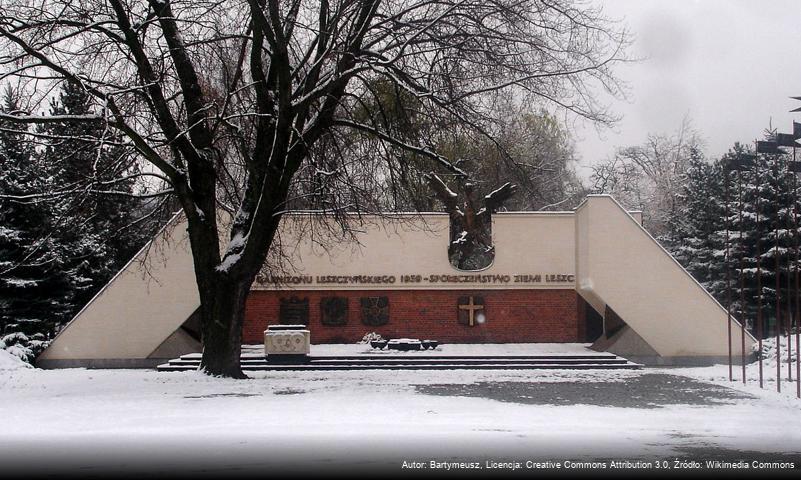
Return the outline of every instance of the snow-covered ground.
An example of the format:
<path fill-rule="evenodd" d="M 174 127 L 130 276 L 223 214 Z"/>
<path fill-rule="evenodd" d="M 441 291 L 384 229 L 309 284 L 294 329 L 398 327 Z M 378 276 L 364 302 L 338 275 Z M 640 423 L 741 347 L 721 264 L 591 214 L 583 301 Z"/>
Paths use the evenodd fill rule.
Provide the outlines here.
<path fill-rule="evenodd" d="M 211 378 L 195 372 L 169 373 L 150 370 L 43 370 L 27 368 L 5 352 L 0 351 L 0 469 L 32 471 L 74 469 L 82 474 L 121 468 L 125 472 L 181 469 L 196 474 L 238 468 L 240 472 L 305 469 L 330 472 L 383 469 L 401 471 L 402 461 L 428 462 L 506 460 L 584 461 L 669 460 L 678 457 L 703 461 L 717 458 L 752 460 L 766 457 L 801 465 L 801 403 L 787 387 L 782 393 L 729 381 L 727 367 L 645 369 L 633 371 L 464 371 L 248 372 L 252 379 L 241 381 Z"/>
<path fill-rule="evenodd" d="M 797 398 L 798 389 L 796 360 L 797 356 L 794 334 L 791 339 L 791 355 L 788 363 L 787 352 L 787 337 L 781 337 L 780 360 L 777 364 L 776 338 L 764 339 L 763 348 L 762 374 L 763 386 L 759 387 L 759 362 L 755 361 L 746 365 L 744 383 L 742 365 L 736 364 L 732 366 L 732 381 L 729 381 L 729 365 L 717 365 L 706 367 L 669 369 L 670 373 L 683 375 L 724 386 L 769 399 L 777 399 L 784 398 L 791 400 L 791 404 L 801 404 L 801 400 Z M 777 389 L 777 367 L 780 371 L 780 393 Z M 798 417 L 796 426 L 801 428 L 801 417 Z"/>

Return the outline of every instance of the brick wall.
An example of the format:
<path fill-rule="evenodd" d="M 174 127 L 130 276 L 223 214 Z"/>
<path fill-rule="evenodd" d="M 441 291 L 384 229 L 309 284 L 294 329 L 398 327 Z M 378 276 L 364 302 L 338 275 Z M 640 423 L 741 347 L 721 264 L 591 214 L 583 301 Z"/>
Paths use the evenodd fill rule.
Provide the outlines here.
<path fill-rule="evenodd" d="M 366 332 L 376 331 L 386 338 L 410 337 L 423 339 L 429 338 L 449 343 L 565 342 L 583 341 L 580 337 L 584 320 L 575 289 L 541 290 L 485 290 L 481 291 L 455 290 L 325 291 L 252 291 L 248 298 L 243 336 L 244 343 L 262 343 L 264 331 L 268 324 L 278 324 L 280 299 L 294 296 L 309 299 L 309 326 L 313 343 L 352 343 L 360 340 Z M 377 327 L 362 324 L 360 298 L 365 296 L 386 296 L 389 300 L 389 324 Z M 484 299 L 486 322 L 475 326 L 460 325 L 457 320 L 457 298 L 470 295 L 480 296 Z M 348 320 L 345 326 L 326 326 L 321 323 L 320 298 L 333 296 L 348 298 Z"/>

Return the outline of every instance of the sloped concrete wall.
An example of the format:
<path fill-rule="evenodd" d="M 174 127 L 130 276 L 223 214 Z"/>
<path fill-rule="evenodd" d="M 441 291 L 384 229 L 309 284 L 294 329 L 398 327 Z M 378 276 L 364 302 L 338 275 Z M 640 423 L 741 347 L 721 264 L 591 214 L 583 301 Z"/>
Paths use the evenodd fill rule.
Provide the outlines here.
<path fill-rule="evenodd" d="M 608 305 L 649 345 L 662 357 L 712 357 L 722 359 L 728 356 L 727 331 L 728 318 L 726 310 L 671 257 L 611 196 L 589 196 L 575 212 L 577 290 L 598 311 L 603 312 Z M 735 356 L 740 356 L 740 324 L 733 318 L 731 324 L 733 334 L 732 351 Z M 750 334 L 746 337 L 746 353 L 750 354 L 755 340 Z"/>
<path fill-rule="evenodd" d="M 158 235 L 129 262 L 61 332 L 36 361 L 41 365 L 55 364 L 57 360 L 74 359 L 146 359 L 200 306 L 185 223 L 182 216 L 176 216 Z M 122 366 L 133 363 L 117 362 Z"/>

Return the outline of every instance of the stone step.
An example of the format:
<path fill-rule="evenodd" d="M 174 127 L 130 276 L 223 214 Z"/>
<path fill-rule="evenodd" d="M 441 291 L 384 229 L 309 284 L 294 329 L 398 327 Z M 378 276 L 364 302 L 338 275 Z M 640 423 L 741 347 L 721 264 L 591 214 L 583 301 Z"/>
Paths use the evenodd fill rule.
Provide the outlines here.
<path fill-rule="evenodd" d="M 313 364 L 282 364 L 242 365 L 242 371 L 346 371 L 369 370 L 530 370 L 553 369 L 578 370 L 607 369 L 638 369 L 643 366 L 626 361 L 625 363 L 575 363 L 571 364 L 541 363 L 515 363 L 501 364 L 467 363 L 444 364 L 438 363 L 402 363 L 390 365 L 362 364 L 319 365 Z M 195 370 L 199 367 L 199 363 L 173 364 L 168 363 L 157 366 L 158 371 L 190 371 Z"/>
<path fill-rule="evenodd" d="M 421 352 L 420 356 L 414 353 L 392 354 L 378 355 L 374 354 L 335 356 L 310 356 L 310 358 L 323 359 L 361 360 L 366 359 L 376 360 L 391 359 L 412 359 L 435 360 L 470 359 L 505 360 L 538 359 L 552 359 L 556 360 L 567 359 L 591 359 L 589 360 L 621 358 L 613 354 L 604 352 L 587 354 L 548 354 L 526 355 L 472 355 L 468 356 L 464 355 L 429 355 Z M 260 360 L 267 357 L 263 354 L 241 354 L 241 361 L 252 360 Z M 202 358 L 200 353 L 183 354 L 180 358 L 184 360 L 195 360 L 199 361 Z"/>
<path fill-rule="evenodd" d="M 631 369 L 643 367 L 611 353 L 579 350 L 571 352 L 557 353 L 502 355 L 443 355 L 439 351 L 395 352 L 373 350 L 361 354 L 323 355 L 294 358 L 277 356 L 267 358 L 259 346 L 249 348 L 244 347 L 240 358 L 242 369 L 248 371 L 336 371 L 359 370 L 462 370 L 466 369 L 483 370 L 562 369 Z M 157 367 L 161 371 L 185 371 L 199 369 L 202 353 L 189 353 Z"/>
<path fill-rule="evenodd" d="M 263 355 L 243 355 L 241 361 L 242 369 L 248 371 L 336 371 L 377 369 L 396 370 L 512 369 L 630 369 L 641 368 L 641 365 L 630 362 L 626 359 L 612 354 L 588 354 L 584 355 L 541 355 L 519 356 L 419 356 L 410 355 L 384 356 L 379 355 L 327 357 L 311 357 L 306 361 L 299 363 L 283 363 L 271 362 Z M 170 361 L 157 367 L 161 371 L 181 371 L 196 370 L 200 365 L 200 354 L 189 354 Z"/>
<path fill-rule="evenodd" d="M 453 356 L 449 357 L 411 356 L 373 356 L 351 357 L 310 357 L 310 361 L 331 362 L 465 362 L 479 361 L 482 362 L 508 362 L 531 361 L 564 362 L 587 361 L 587 362 L 619 360 L 622 358 L 613 355 L 609 356 L 581 356 L 577 355 L 569 356 L 517 356 L 513 357 L 495 356 Z"/>
<path fill-rule="evenodd" d="M 534 364 L 558 364 L 562 365 L 581 364 L 625 364 L 628 360 L 618 357 L 598 359 L 576 358 L 552 359 L 545 359 L 533 357 L 522 359 L 449 358 L 432 360 L 424 358 L 412 358 L 370 359 L 311 358 L 307 361 L 294 364 L 309 365 L 372 365 L 377 366 L 403 364 L 439 364 L 443 365 L 462 364 L 482 364 L 503 365 L 519 363 Z M 248 359 L 240 361 L 242 366 L 273 365 L 278 364 L 262 357 L 261 359 Z M 170 365 L 199 365 L 200 360 L 180 358 L 168 361 Z"/>

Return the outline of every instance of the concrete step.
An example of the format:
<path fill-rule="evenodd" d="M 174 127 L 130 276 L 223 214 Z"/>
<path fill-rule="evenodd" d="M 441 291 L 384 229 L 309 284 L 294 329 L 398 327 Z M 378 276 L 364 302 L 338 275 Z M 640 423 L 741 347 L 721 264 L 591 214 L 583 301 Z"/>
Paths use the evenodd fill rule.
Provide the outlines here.
<path fill-rule="evenodd" d="M 513 363 L 501 365 L 497 364 L 448 364 L 448 365 L 432 363 L 384 365 L 356 365 L 352 364 L 336 365 L 310 365 L 306 364 L 290 365 L 271 364 L 259 365 L 242 365 L 242 371 L 346 371 L 369 370 L 529 370 L 552 369 L 575 370 L 610 369 L 639 369 L 643 365 L 628 362 L 617 364 L 589 364 L 585 363 L 567 364 L 547 364 Z M 195 371 L 200 365 L 181 365 L 163 364 L 156 367 L 160 371 Z"/>
<path fill-rule="evenodd" d="M 605 365 L 610 364 L 625 364 L 628 360 L 621 358 L 591 359 L 539 359 L 533 358 L 527 359 L 493 360 L 478 358 L 449 359 L 445 360 L 411 359 L 406 358 L 373 360 L 369 359 L 358 359 L 354 360 L 342 359 L 312 359 L 304 362 L 295 364 L 320 366 L 327 365 L 359 365 L 388 366 L 402 364 L 424 364 L 457 365 L 479 364 L 488 365 L 503 365 L 524 363 L 529 364 L 556 364 L 560 365 L 589 364 Z M 247 366 L 272 365 L 281 364 L 276 362 L 271 362 L 264 358 L 260 360 L 242 360 L 240 365 Z M 169 361 L 169 365 L 199 365 L 201 361 L 197 360 L 174 359 Z"/>
<path fill-rule="evenodd" d="M 520 356 L 417 356 L 411 355 L 383 356 L 379 355 L 330 357 L 312 357 L 301 363 L 283 363 L 270 362 L 264 355 L 243 355 L 241 361 L 242 369 L 248 371 L 338 371 L 380 369 L 393 370 L 445 370 L 468 369 L 482 370 L 487 369 L 511 369 L 515 370 L 528 369 L 636 369 L 642 366 L 612 354 L 589 354 L 585 355 L 542 355 Z M 170 361 L 157 367 L 158 371 L 185 371 L 198 369 L 200 365 L 200 354 L 189 354 Z"/>
<path fill-rule="evenodd" d="M 455 355 L 431 355 L 421 352 L 409 352 L 411 353 L 385 354 L 345 355 L 341 356 L 311 356 L 311 358 L 317 358 L 322 359 L 326 358 L 335 359 L 354 360 L 373 359 L 377 360 L 390 359 L 415 359 L 438 360 L 463 359 L 471 359 L 478 358 L 490 360 L 525 359 L 537 358 L 538 359 L 552 359 L 556 360 L 565 359 L 601 359 L 620 358 L 614 354 L 603 352 L 583 354 L 546 354 L 524 355 L 473 355 L 467 356 L 463 355 L 459 356 Z M 243 353 L 241 356 L 241 361 L 252 360 L 263 360 L 266 356 L 262 354 Z M 183 354 L 180 358 L 184 360 L 201 360 L 202 353 Z"/>

